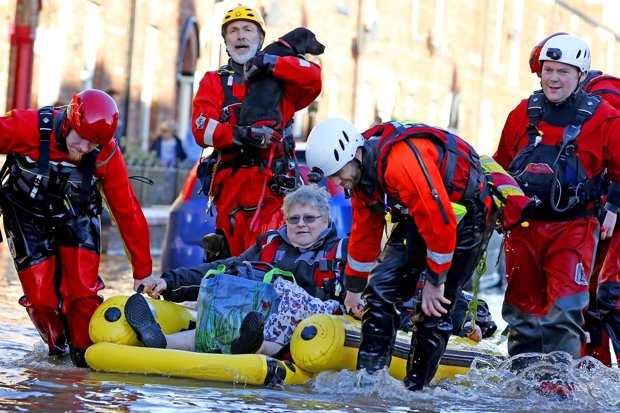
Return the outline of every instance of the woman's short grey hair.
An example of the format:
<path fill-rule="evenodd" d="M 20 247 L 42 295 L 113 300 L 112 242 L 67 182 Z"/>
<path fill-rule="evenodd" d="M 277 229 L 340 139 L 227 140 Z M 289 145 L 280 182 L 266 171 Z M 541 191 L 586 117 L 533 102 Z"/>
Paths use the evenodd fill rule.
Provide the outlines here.
<path fill-rule="evenodd" d="M 305 185 L 290 193 L 285 196 L 282 209 L 286 218 L 294 205 L 298 205 L 307 206 L 318 210 L 323 217 L 329 221 L 331 221 L 329 204 L 330 194 L 325 188 L 317 186 L 316 184 L 312 184 L 308 185 Z"/>

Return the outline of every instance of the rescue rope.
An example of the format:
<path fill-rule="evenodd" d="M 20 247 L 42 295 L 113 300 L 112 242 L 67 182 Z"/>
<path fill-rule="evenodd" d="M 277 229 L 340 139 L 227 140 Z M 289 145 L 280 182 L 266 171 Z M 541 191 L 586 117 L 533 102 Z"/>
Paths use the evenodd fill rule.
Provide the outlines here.
<path fill-rule="evenodd" d="M 213 190 L 215 178 L 215 176 L 221 162 L 221 153 L 218 153 L 218 157 L 216 163 L 214 164 L 209 185 L 209 189 L 207 195 L 208 201 L 206 210 L 207 214 L 209 214 L 211 210 L 213 204 L 214 196 Z"/>
<path fill-rule="evenodd" d="M 269 177 L 266 176 L 262 187 L 262 191 L 260 196 L 258 200 L 257 208 L 252 219 L 250 223 L 250 230 L 253 232 L 258 232 L 260 223 L 258 219 L 261 211 Z M 271 146 L 267 168 L 270 169 L 274 156 L 275 149 L 275 145 L 272 144 Z"/>
<path fill-rule="evenodd" d="M 477 309 L 479 301 L 478 299 L 479 285 L 480 280 L 482 276 L 486 271 L 487 265 L 487 255 L 488 251 L 487 249 L 479 262 L 477 268 L 477 274 L 474 280 L 472 290 L 472 295 L 473 297 L 468 304 L 467 311 L 465 318 L 465 323 L 469 317 L 470 326 L 466 333 L 469 335 L 474 332 L 476 324 L 477 318 Z"/>

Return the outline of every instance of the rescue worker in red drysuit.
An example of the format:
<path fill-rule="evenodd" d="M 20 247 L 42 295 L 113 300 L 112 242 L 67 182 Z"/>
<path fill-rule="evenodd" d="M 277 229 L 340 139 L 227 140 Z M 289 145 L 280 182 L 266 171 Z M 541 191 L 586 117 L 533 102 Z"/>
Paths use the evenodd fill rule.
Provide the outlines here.
<path fill-rule="evenodd" d="M 620 226 L 620 222 L 617 220 L 614 232 L 611 238 L 600 240 L 596 253 L 589 290 L 590 294 L 590 303 L 585 316 L 586 323 L 585 328 L 589 335 L 589 340 L 585 349 L 585 354 L 594 357 L 609 367 L 613 365 L 609 342 L 610 338 L 616 357 L 616 364 L 620 365 Z"/>
<path fill-rule="evenodd" d="M 594 274 L 598 274 L 598 278 L 594 284 L 598 286 L 596 290 L 596 300 L 598 313 L 601 317 L 601 322 L 603 329 L 601 332 L 601 353 L 605 355 L 605 359 L 596 357 L 608 366 L 612 367 L 611 354 L 608 348 L 608 342 L 607 338 L 611 339 L 612 344 L 616 357 L 616 365 L 620 367 L 620 235 L 620 226 L 617 222 L 613 237 L 601 241 L 601 243 L 608 243 L 606 256 L 600 260 L 602 264 L 600 271 L 596 272 L 596 267 Z"/>
<path fill-rule="evenodd" d="M 91 316 L 103 299 L 97 292 L 105 287 L 98 273 L 100 258 L 100 234 L 101 192 L 118 227 L 132 263 L 135 289 L 142 283 L 150 288 L 155 285 L 152 269 L 148 226 L 128 179 L 127 170 L 117 142 L 113 138 L 118 122 L 118 111 L 113 99 L 102 91 L 91 89 L 75 95 L 68 107 L 14 110 L 0 118 L 0 153 L 8 155 L 2 170 L 3 185 L 0 190 L 0 202 L 7 241 L 25 294 L 19 301 L 26 309 L 32 321 L 49 348 L 50 355 L 62 355 L 68 343 L 71 358 L 75 365 L 85 367 L 84 352 L 91 343 L 88 326 Z"/>
<path fill-rule="evenodd" d="M 321 92 L 320 66 L 297 56 L 281 57 L 259 53 L 265 34 L 265 25 L 262 17 L 258 11 L 244 6 L 239 6 L 226 13 L 222 25 L 222 33 L 230 59 L 227 64 L 215 71 L 207 72 L 202 79 L 193 102 L 192 129 L 196 142 L 202 147 L 213 147 L 219 152 L 220 158 L 209 173 L 212 177 L 210 196 L 217 210 L 216 230 L 225 235 L 232 256 L 239 255 L 253 244 L 257 236 L 270 229 L 277 228 L 283 224 L 282 205 L 284 192 L 280 192 L 280 187 L 273 177 L 293 180 L 289 164 L 291 159 L 289 155 L 294 147 L 290 126 L 295 111 L 306 108 Z M 268 127 L 264 125 L 242 126 L 237 125 L 240 107 L 246 94 L 247 85 L 243 79 L 244 64 L 273 75 L 286 83 L 285 90 L 280 110 L 282 115 L 282 125 Z"/>
<path fill-rule="evenodd" d="M 508 348 L 510 356 L 528 352 L 564 351 L 576 358 L 582 356 L 582 347 L 585 343 L 584 314 L 588 305 L 588 283 L 599 237 L 604 240 L 612 236 L 620 200 L 620 113 L 604 101 L 583 91 L 580 85 L 589 70 L 591 58 L 588 46 L 582 39 L 569 35 L 556 35 L 547 40 L 539 54 L 542 90 L 524 100 L 508 115 L 494 159 L 514 176 L 527 195 L 536 195 L 542 202 L 527 226 L 516 227 L 507 235 L 505 247 L 508 285 L 503 306 L 503 317 L 510 325 Z M 602 229 L 597 219 L 606 182 L 603 174 L 606 168 L 610 182 L 605 208 L 606 212 Z"/>
<path fill-rule="evenodd" d="M 620 240 L 619 221 L 617 221 L 612 237 L 600 240 L 596 252 L 590 284 L 590 298 L 588 310 L 585 315 L 585 329 L 589 336 L 585 350 L 585 354 L 596 358 L 607 366 L 612 366 L 609 341 L 611 337 L 616 356 L 620 362 Z M 600 96 L 615 108 L 620 110 L 620 79 L 603 73 L 597 70 L 590 70 L 581 82 L 582 88 L 589 93 Z M 531 72 L 540 77 L 542 68 L 539 59 L 542 48 L 549 39 L 556 36 L 569 34 L 564 32 L 558 32 L 552 34 L 541 41 L 532 49 L 529 61 Z"/>
<path fill-rule="evenodd" d="M 346 286 L 345 306 L 357 316 L 362 316 L 362 335 L 356 367 L 373 373 L 389 365 L 396 331 L 400 321 L 396 306 L 407 301 L 415 294 L 419 278 L 424 278 L 421 301 L 414 310 L 412 339 L 404 383 L 410 390 L 418 390 L 429 384 L 436 371 L 452 330 L 451 311 L 466 281 L 470 278 L 485 250 L 495 223 L 491 216 L 492 200 L 477 154 L 465 141 L 446 131 L 420 124 L 382 123 L 361 134 L 349 121 L 331 117 L 319 123 L 310 133 L 306 151 L 306 160 L 316 180 L 323 175 L 352 194 L 353 219 L 346 270 Z M 397 222 L 379 256 L 384 225 Z M 365 306 L 361 305 L 363 289 Z M 454 211 L 452 203 L 458 204 Z"/>
<path fill-rule="evenodd" d="M 611 368 L 612 364 L 609 342 L 611 340 L 616 356 L 616 363 L 620 363 L 620 221 L 616 219 L 616 224 L 612 236 L 599 241 L 590 282 L 590 305 L 586 314 L 586 330 L 589 334 L 590 339 L 586 346 L 585 353 L 595 358 Z M 601 97 L 615 108 L 620 110 L 620 79 L 603 74 L 599 71 L 590 71 L 582 83 L 584 90 Z"/>

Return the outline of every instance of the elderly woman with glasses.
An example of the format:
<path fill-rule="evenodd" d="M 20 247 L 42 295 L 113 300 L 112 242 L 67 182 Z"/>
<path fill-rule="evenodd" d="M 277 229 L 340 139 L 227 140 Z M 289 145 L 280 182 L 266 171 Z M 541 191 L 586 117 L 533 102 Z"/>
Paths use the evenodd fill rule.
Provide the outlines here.
<path fill-rule="evenodd" d="M 192 268 L 182 268 L 165 271 L 148 293 L 151 297 L 156 298 L 161 294 L 165 300 L 180 302 L 197 300 L 201 281 L 207 271 L 232 261 L 258 261 L 267 262 L 282 270 L 291 272 L 295 276 L 297 285 L 280 278 L 273 283 L 276 291 L 281 298 L 277 311 L 264 321 L 260 313 L 252 312 L 247 315 L 241 325 L 238 338 L 231 343 L 232 354 L 253 353 L 273 355 L 286 351 L 296 324 L 312 314 L 340 312 L 341 282 L 340 273 L 346 263 L 346 239 L 338 239 L 337 230 L 330 217 L 329 194 L 325 189 L 314 185 L 306 185 L 284 197 L 283 209 L 286 224 L 277 230 L 270 231 L 258 237 L 257 242 L 240 256 L 205 264 Z M 190 330 L 168 335 L 164 334 L 149 310 L 146 300 L 140 295 L 136 294 L 129 299 L 125 308 L 125 316 L 145 346 L 195 351 L 195 330 Z"/>

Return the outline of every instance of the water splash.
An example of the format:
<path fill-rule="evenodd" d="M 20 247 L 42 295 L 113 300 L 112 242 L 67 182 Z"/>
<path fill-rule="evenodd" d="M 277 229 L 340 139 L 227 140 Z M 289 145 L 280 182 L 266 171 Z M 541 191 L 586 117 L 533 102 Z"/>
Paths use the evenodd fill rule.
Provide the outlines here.
<path fill-rule="evenodd" d="M 469 398 L 473 397 L 478 398 L 502 399 L 507 411 L 525 408 L 537 410 L 555 409 L 560 402 L 562 412 L 568 409 L 617 411 L 620 407 L 620 370 L 607 367 L 589 356 L 575 361 L 567 352 L 553 352 L 548 354 L 528 353 L 512 357 L 504 361 L 497 360 L 495 364 L 476 359 L 468 373 L 452 381 L 445 381 L 440 384 L 443 388 Z"/>
<path fill-rule="evenodd" d="M 310 384 L 312 392 L 335 395 L 342 400 L 365 400 L 377 408 L 377 402 L 398 411 L 393 403 L 401 404 L 406 410 L 415 409 L 503 412 L 532 411 L 554 411 L 563 412 L 571 409 L 582 411 L 618 411 L 620 407 L 620 370 L 607 367 L 589 356 L 575 361 L 568 353 L 555 352 L 548 354 L 528 353 L 504 360 L 496 359 L 475 359 L 469 372 L 465 375 L 432 383 L 430 387 L 418 392 L 408 391 L 402 382 L 393 378 L 384 369 L 372 375 L 359 371 L 324 372 L 317 375 Z"/>

